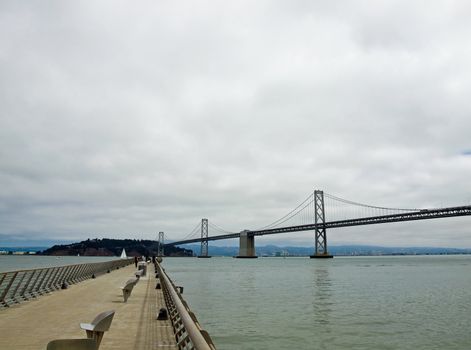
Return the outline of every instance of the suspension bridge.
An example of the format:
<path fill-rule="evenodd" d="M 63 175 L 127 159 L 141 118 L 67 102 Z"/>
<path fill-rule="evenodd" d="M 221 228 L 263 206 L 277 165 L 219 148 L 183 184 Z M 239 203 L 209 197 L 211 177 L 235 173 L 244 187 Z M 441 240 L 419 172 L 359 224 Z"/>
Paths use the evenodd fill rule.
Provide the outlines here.
<path fill-rule="evenodd" d="M 327 238 L 327 229 L 355 226 L 433 219 L 471 215 L 471 205 L 440 208 L 400 208 L 384 207 L 365 204 L 341 198 L 324 192 L 320 190 L 315 190 L 301 203 L 282 217 L 268 225 L 252 230 L 245 230 L 238 232 L 230 232 L 204 218 L 194 228 L 186 237 L 180 240 L 164 244 L 164 232 L 159 232 L 159 255 L 163 255 L 164 246 L 189 244 L 190 243 L 201 242 L 201 252 L 199 257 L 208 257 L 208 241 L 239 238 L 239 253 L 238 258 L 256 258 L 255 247 L 255 237 L 260 236 L 303 231 L 315 231 L 315 236 L 314 254 L 310 258 L 332 258 L 328 251 Z M 209 228 L 217 234 L 209 236 Z M 328 212 L 329 221 L 325 219 Z"/>

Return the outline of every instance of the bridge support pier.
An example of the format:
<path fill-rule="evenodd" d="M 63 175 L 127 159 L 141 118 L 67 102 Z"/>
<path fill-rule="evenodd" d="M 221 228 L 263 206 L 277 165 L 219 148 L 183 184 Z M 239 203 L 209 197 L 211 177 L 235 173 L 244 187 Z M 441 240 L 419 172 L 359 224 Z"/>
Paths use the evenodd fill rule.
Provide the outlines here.
<path fill-rule="evenodd" d="M 240 233 L 240 238 L 239 255 L 235 257 L 238 258 L 258 258 L 255 254 L 255 240 L 253 235 L 250 235 L 248 231 L 243 231 L 241 232 Z"/>
<path fill-rule="evenodd" d="M 309 258 L 333 258 L 333 256 L 328 253 L 327 248 L 327 240 L 325 224 L 325 219 L 324 196 L 323 191 L 317 190 L 314 191 L 315 213 L 315 248 L 315 253 Z"/>

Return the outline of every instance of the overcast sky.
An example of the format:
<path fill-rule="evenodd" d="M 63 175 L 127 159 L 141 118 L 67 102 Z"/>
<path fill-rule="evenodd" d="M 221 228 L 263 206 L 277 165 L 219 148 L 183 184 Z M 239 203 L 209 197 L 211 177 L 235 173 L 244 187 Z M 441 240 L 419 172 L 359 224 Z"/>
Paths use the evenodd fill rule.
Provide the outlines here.
<path fill-rule="evenodd" d="M 139 1 L 0 1 L 0 241 L 53 239 L 76 240 L 99 237 L 153 239 L 163 230 L 168 240 L 185 237 L 203 217 L 228 230 L 254 229 L 278 219 L 316 188 L 352 200 L 375 205 L 422 208 L 471 204 L 471 4 L 467 1 Z M 471 247 L 471 217 L 330 230 L 329 244 L 357 243 L 389 245 Z M 313 245 L 313 231 L 258 238 L 256 244 L 280 243 Z"/>

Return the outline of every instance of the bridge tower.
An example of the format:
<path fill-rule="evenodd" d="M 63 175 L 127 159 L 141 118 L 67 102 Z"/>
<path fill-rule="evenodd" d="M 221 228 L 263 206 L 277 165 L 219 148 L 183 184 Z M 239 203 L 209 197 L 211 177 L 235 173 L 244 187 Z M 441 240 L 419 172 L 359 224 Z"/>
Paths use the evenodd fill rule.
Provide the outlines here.
<path fill-rule="evenodd" d="M 208 224 L 208 219 L 204 218 L 203 218 L 201 222 L 201 252 L 198 258 L 208 258 L 212 257 L 208 255 L 208 231 L 209 233 Z"/>
<path fill-rule="evenodd" d="M 324 195 L 323 191 L 315 190 L 314 193 L 314 206 L 315 238 L 315 253 L 309 258 L 333 258 L 333 256 L 328 253 L 327 246 L 327 240 L 325 224 L 325 214 L 324 199 Z"/>
<path fill-rule="evenodd" d="M 157 251 L 158 253 L 158 257 L 163 257 L 164 255 L 164 232 L 159 232 L 158 247 Z"/>

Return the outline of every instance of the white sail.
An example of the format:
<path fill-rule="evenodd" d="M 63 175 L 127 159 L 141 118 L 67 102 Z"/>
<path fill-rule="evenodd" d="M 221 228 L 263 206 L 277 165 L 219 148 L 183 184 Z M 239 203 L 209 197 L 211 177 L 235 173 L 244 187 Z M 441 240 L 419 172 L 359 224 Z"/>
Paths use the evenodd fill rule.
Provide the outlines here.
<path fill-rule="evenodd" d="M 127 256 L 124 248 L 123 248 L 120 258 L 124 259 L 128 257 Z"/>

